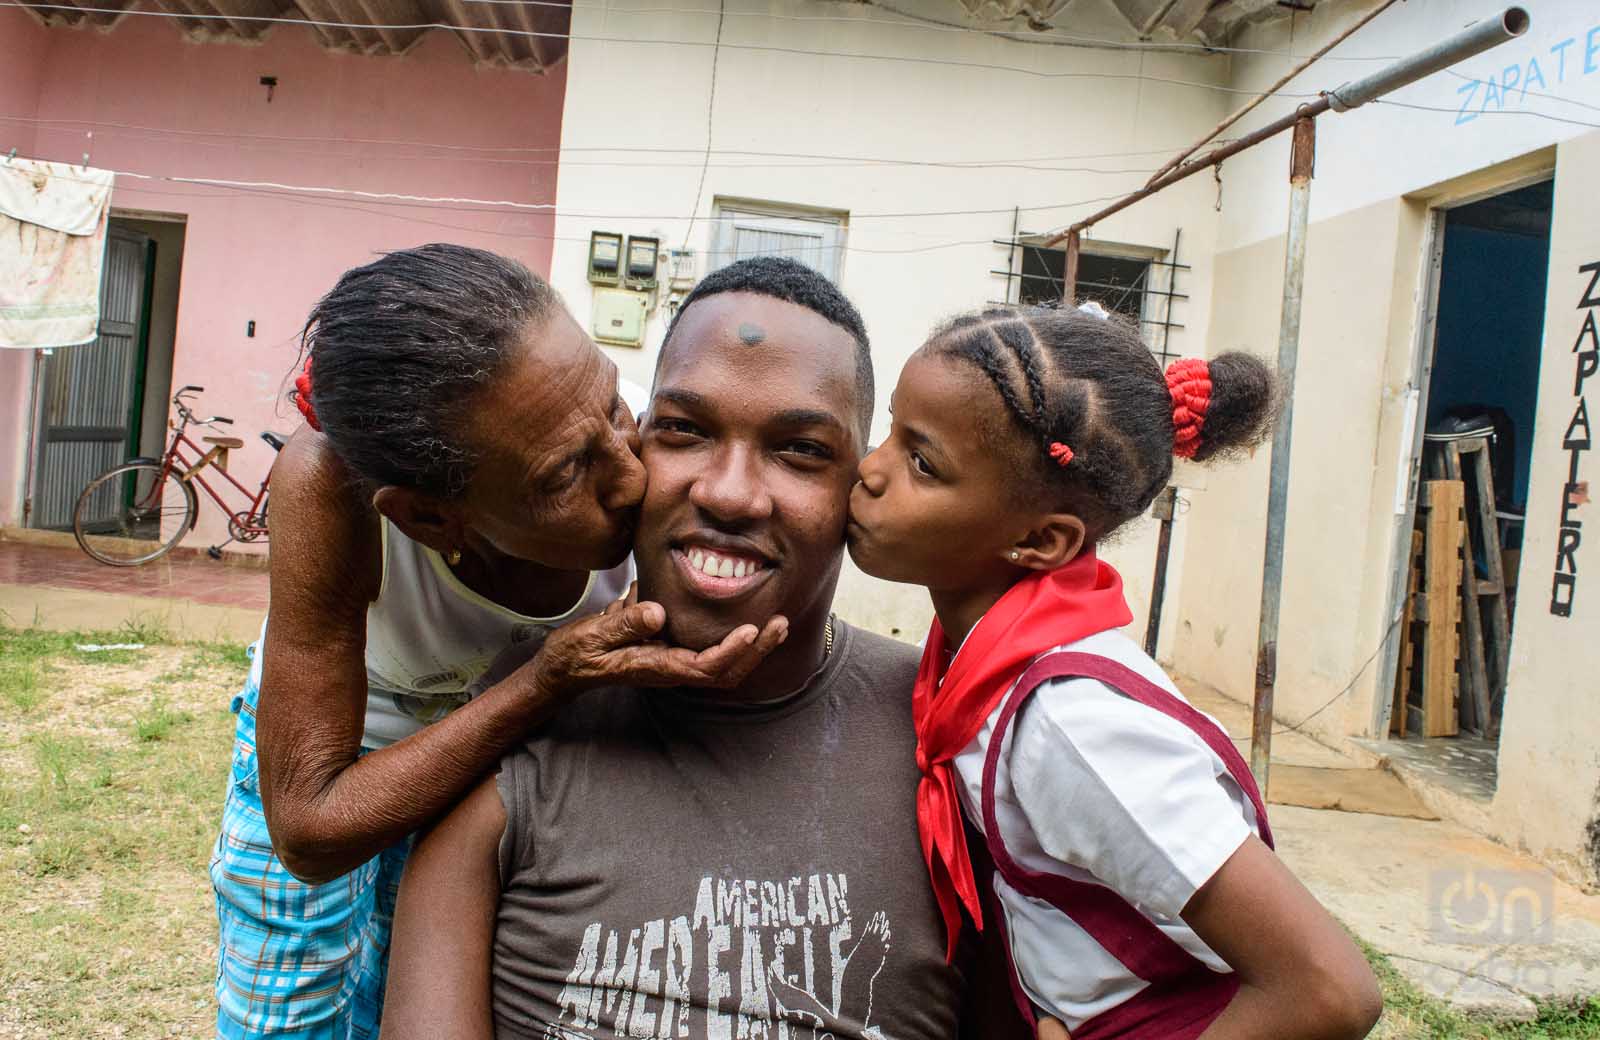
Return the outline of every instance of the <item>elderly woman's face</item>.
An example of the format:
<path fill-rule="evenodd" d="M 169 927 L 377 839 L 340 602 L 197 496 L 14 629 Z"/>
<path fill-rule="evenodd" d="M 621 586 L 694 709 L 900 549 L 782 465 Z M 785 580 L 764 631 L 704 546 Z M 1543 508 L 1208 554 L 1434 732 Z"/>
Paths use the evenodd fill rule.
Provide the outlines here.
<path fill-rule="evenodd" d="M 645 486 L 635 419 L 618 392 L 616 367 L 560 307 L 548 320 L 525 331 L 521 349 L 473 401 L 462 433 L 480 459 L 461 503 L 466 526 L 501 552 L 544 565 L 568 570 L 609 568 L 622 562 L 630 550 L 635 519 Z"/>

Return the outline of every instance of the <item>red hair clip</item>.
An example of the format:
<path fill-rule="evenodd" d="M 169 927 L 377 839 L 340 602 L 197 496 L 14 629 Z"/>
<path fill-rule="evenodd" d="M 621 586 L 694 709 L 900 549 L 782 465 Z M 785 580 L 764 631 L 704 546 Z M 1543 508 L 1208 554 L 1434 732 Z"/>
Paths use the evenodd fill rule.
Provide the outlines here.
<path fill-rule="evenodd" d="M 295 403 L 310 427 L 320 433 L 322 429 L 311 401 L 312 377 L 312 357 L 308 353 L 301 372 L 294 380 L 295 390 Z"/>
<path fill-rule="evenodd" d="M 1066 467 L 1076 455 L 1071 448 L 1064 443 L 1057 441 L 1049 444 L 1049 453 L 1052 459 L 1061 467 Z"/>

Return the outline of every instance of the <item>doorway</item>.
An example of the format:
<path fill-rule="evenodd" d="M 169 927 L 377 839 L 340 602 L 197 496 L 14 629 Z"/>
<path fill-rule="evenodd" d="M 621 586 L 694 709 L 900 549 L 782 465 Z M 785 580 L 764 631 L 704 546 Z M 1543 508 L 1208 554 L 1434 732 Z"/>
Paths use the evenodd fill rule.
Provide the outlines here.
<path fill-rule="evenodd" d="M 160 454 L 164 448 L 172 372 L 185 228 L 182 217 L 114 211 L 110 218 L 101 286 L 100 319 L 96 340 L 79 346 L 56 348 L 44 354 L 38 374 L 39 397 L 35 424 L 33 476 L 25 509 L 26 527 L 67 531 L 78 495 L 89 480 L 130 457 Z"/>
<path fill-rule="evenodd" d="M 1432 303 L 1432 361 L 1422 417 L 1421 455 L 1411 469 L 1424 482 L 1415 497 L 1419 510 L 1410 553 L 1401 550 L 1397 587 L 1408 589 L 1390 730 L 1384 750 L 1467 797 L 1486 802 L 1495 792 L 1499 725 L 1504 702 L 1536 406 L 1549 260 L 1553 181 L 1547 178 L 1440 211 L 1442 251 Z M 1455 558 L 1451 602 L 1447 602 L 1428 553 Z M 1424 664 L 1430 640 L 1440 640 Z M 1446 692 L 1441 675 L 1455 686 Z"/>

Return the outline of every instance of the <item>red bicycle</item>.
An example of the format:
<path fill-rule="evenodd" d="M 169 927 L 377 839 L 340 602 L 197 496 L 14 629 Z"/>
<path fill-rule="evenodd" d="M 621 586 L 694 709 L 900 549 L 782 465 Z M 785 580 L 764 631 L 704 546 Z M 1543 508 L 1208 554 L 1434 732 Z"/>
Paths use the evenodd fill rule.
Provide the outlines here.
<path fill-rule="evenodd" d="M 267 538 L 268 474 L 254 494 L 226 470 L 226 452 L 243 447 L 244 441 L 234 437 L 204 436 L 205 449 L 188 437 L 188 426 L 232 425 L 233 419 L 221 416 L 197 417 L 186 398 L 205 389 L 191 384 L 180 389 L 172 399 L 179 419 L 168 421 L 174 436 L 163 458 L 135 458 L 91 480 L 80 495 L 73 512 L 73 529 L 78 544 L 90 557 L 112 566 L 133 566 L 151 562 L 169 553 L 197 524 L 199 507 L 196 484 L 228 515 L 229 541 L 252 542 Z M 219 474 L 248 501 L 244 509 L 234 510 L 205 478 L 207 468 Z M 281 450 L 286 438 L 265 430 L 260 437 L 276 451 Z M 221 545 L 206 550 L 214 558 L 221 558 Z"/>

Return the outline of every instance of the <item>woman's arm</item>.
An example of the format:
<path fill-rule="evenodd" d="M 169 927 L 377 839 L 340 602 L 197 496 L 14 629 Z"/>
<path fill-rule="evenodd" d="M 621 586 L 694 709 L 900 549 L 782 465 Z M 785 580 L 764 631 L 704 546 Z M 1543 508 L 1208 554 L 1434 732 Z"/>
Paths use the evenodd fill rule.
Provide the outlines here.
<path fill-rule="evenodd" d="M 719 685 L 737 681 L 785 637 L 787 622 L 775 618 L 759 635 L 752 625 L 733 632 L 719 646 L 697 653 L 647 642 L 665 623 L 659 604 L 621 604 L 553 632 L 535 659 L 443 719 L 386 748 L 359 756 L 368 691 L 365 667 L 366 611 L 378 593 L 382 572 L 377 516 L 354 494 L 352 481 L 320 435 L 302 429 L 286 446 L 273 473 L 271 595 L 257 723 L 257 745 L 263 806 L 276 853 L 290 873 L 311 884 L 335 879 L 444 814 L 516 741 L 582 689 L 611 683 Z"/>
<path fill-rule="evenodd" d="M 1266 845 L 1252 835 L 1192 898 L 1181 916 L 1196 934 L 1232 967 L 1241 983 L 1238 993 L 1220 1017 L 1202 1035 L 1201 1040 L 1347 1040 L 1366 1037 L 1382 1013 L 1382 995 L 1370 966 L 1344 930 Z"/>
<path fill-rule="evenodd" d="M 489 1040 L 493 1035 L 491 988 L 491 955 L 500 890 L 498 848 L 507 820 L 494 777 L 490 776 L 418 843 L 408 859 L 400 889 L 394 924 L 380 1040 Z"/>

